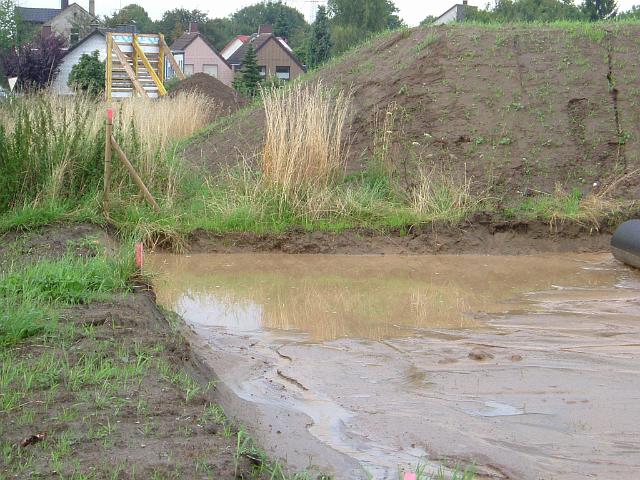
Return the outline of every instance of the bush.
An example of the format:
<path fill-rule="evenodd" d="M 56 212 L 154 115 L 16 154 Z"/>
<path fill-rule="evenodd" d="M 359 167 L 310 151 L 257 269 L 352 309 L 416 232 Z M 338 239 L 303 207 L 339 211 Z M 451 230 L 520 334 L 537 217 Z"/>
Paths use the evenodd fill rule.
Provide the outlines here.
<path fill-rule="evenodd" d="M 73 66 L 70 74 L 68 83 L 70 87 L 77 91 L 83 91 L 90 95 L 98 96 L 104 92 L 105 86 L 105 63 L 99 59 L 99 52 L 96 50 L 90 54 L 83 54 L 80 58 L 79 62 Z"/>
<path fill-rule="evenodd" d="M 57 74 L 64 53 L 63 48 L 66 42 L 64 38 L 56 34 L 49 35 L 42 33 L 33 42 L 25 44 L 16 49 L 11 49 L 4 53 L 0 59 L 4 66 L 6 75 L 10 77 L 18 77 L 18 88 L 25 90 L 37 90 L 48 86 Z"/>

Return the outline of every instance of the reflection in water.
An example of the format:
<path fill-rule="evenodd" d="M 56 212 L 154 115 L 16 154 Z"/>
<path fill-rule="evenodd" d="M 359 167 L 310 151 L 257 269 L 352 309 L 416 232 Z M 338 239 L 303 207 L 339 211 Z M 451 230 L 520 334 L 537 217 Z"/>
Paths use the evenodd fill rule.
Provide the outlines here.
<path fill-rule="evenodd" d="M 475 312 L 496 313 L 525 307 L 524 293 L 551 289 L 555 286 L 588 288 L 614 283 L 614 272 L 608 269 L 585 269 L 582 264 L 607 260 L 607 255 L 536 256 L 520 257 L 461 256 L 329 256 L 265 254 L 233 255 L 203 254 L 188 256 L 157 254 L 150 257 L 151 270 L 160 273 L 155 285 L 160 303 L 182 315 L 189 323 L 222 326 L 234 331 L 249 331 L 261 329 L 295 330 L 307 333 L 315 340 L 354 337 L 377 339 L 407 335 L 415 328 L 476 328 L 482 324 L 473 317 Z"/>

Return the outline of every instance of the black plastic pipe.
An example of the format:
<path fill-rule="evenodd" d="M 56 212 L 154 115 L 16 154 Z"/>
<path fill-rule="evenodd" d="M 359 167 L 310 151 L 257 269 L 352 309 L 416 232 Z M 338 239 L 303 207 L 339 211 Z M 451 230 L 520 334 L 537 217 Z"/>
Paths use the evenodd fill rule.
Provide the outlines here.
<path fill-rule="evenodd" d="M 623 223 L 617 228 L 611 240 L 611 248 L 613 256 L 620 261 L 633 267 L 640 268 L 640 220 L 631 220 Z"/>

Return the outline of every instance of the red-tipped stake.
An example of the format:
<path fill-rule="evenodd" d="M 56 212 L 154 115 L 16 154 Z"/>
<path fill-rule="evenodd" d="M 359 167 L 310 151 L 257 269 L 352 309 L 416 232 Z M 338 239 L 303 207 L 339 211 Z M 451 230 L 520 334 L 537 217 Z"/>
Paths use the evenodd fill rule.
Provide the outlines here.
<path fill-rule="evenodd" d="M 135 248 L 136 265 L 140 271 L 141 269 L 142 271 L 144 261 L 143 248 L 143 244 L 141 243 L 136 243 Z"/>
<path fill-rule="evenodd" d="M 113 122 L 113 109 L 111 108 L 107 108 L 106 113 L 107 111 L 107 118 L 109 123 L 112 124 Z"/>
<path fill-rule="evenodd" d="M 403 480 L 417 480 L 417 477 L 416 473 L 410 472 L 404 472 L 404 476 Z"/>

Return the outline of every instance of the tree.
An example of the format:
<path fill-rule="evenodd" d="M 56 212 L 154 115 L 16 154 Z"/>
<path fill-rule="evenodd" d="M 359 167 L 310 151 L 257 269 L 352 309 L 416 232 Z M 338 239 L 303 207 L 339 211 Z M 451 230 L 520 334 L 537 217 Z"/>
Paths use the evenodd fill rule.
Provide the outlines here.
<path fill-rule="evenodd" d="M 290 35 L 290 26 L 288 22 L 288 19 L 283 9 L 281 9 L 278 14 L 276 20 L 274 24 L 274 33 L 281 38 L 288 39 Z"/>
<path fill-rule="evenodd" d="M 90 54 L 83 54 L 80 58 L 79 62 L 72 67 L 69 77 L 68 85 L 75 90 L 83 91 L 91 95 L 98 96 L 104 91 L 105 85 L 105 63 L 99 59 L 99 52 L 96 50 Z"/>
<path fill-rule="evenodd" d="M 476 8 L 469 8 L 465 9 L 465 20 L 478 22 L 493 23 L 534 22 L 551 22 L 563 20 L 579 20 L 583 18 L 583 14 L 579 8 L 575 6 L 572 0 L 497 0 L 493 8 L 486 8 L 484 11 Z"/>
<path fill-rule="evenodd" d="M 164 12 L 161 20 L 156 23 L 155 28 L 160 32 L 164 34 L 166 39 L 169 44 L 182 35 L 188 29 L 191 22 L 199 24 L 205 24 L 208 20 L 207 14 L 197 9 L 189 10 L 182 8 L 178 8 Z"/>
<path fill-rule="evenodd" d="M 617 14 L 616 18 L 621 19 L 640 19 L 640 6 L 636 5 L 633 5 L 630 10 Z"/>
<path fill-rule="evenodd" d="M 106 17 L 104 20 L 105 25 L 109 27 L 114 27 L 118 25 L 129 24 L 134 23 L 137 27 L 137 31 L 141 33 L 155 33 L 155 25 L 144 8 L 137 4 L 129 4 L 117 11 L 110 17 Z"/>
<path fill-rule="evenodd" d="M 392 0 L 361 0 L 356 2 L 352 0 L 328 0 L 328 9 L 331 16 L 332 32 L 332 41 L 334 49 L 337 53 L 343 52 L 352 46 L 359 43 L 372 34 L 376 33 L 388 28 L 400 26 L 401 22 L 396 14 L 398 10 Z"/>
<path fill-rule="evenodd" d="M 0 0 L 0 51 L 9 49 L 15 46 L 17 25 L 16 6 L 13 0 Z"/>
<path fill-rule="evenodd" d="M 336 25 L 347 26 L 359 26 L 364 31 L 370 33 L 378 32 L 384 30 L 388 25 L 391 19 L 398 10 L 392 0 L 363 0 L 359 1 L 347 0 L 328 0 L 328 8 L 333 17 L 332 20 Z"/>
<path fill-rule="evenodd" d="M 66 43 L 65 37 L 55 34 L 48 34 L 41 32 L 33 42 L 27 43 L 19 47 L 8 50 L 1 58 L 7 77 L 18 77 L 18 87 L 25 90 L 38 89 L 48 86 L 55 77 L 57 73 L 64 53 L 63 48 Z"/>
<path fill-rule="evenodd" d="M 587 18 L 591 21 L 595 21 L 615 17 L 617 13 L 617 4 L 616 0 L 585 0 L 581 6 L 581 9 Z"/>
<path fill-rule="evenodd" d="M 331 40 L 329 25 L 326 8 L 323 6 L 319 6 L 313 28 L 308 50 L 307 59 L 308 66 L 315 67 L 325 62 L 330 56 L 331 49 L 332 45 Z"/>
<path fill-rule="evenodd" d="M 211 43 L 220 50 L 224 47 L 231 38 L 235 37 L 232 26 L 232 22 L 227 18 L 218 18 L 214 19 L 209 19 L 198 26 L 200 33 Z"/>
<path fill-rule="evenodd" d="M 275 34 L 288 39 L 288 43 L 295 48 L 304 42 L 309 30 L 309 25 L 300 11 L 283 3 L 280 1 L 265 1 L 240 9 L 229 17 L 231 24 L 232 36 L 257 32 L 258 28 L 261 24 L 269 24 L 273 26 Z"/>
<path fill-rule="evenodd" d="M 423 19 L 420 23 L 420 26 L 424 26 L 432 24 L 436 19 L 438 17 L 436 17 L 432 15 L 429 15 Z"/>
<path fill-rule="evenodd" d="M 243 64 L 240 74 L 234 81 L 233 84 L 234 88 L 244 95 L 250 97 L 256 96 L 259 90 L 259 86 L 262 80 L 260 69 L 257 63 L 257 56 L 253 44 L 249 44 L 244 57 Z"/>

